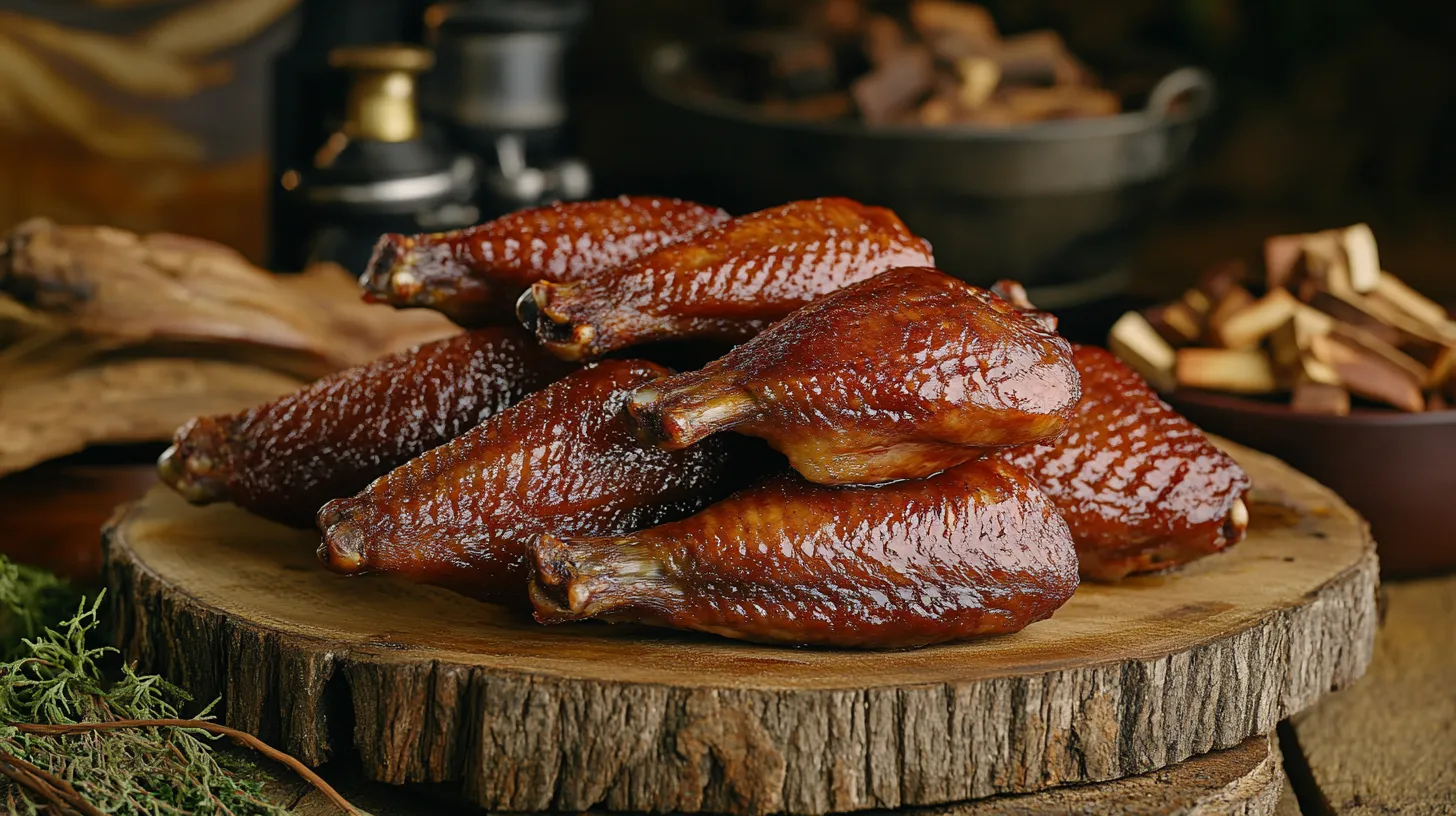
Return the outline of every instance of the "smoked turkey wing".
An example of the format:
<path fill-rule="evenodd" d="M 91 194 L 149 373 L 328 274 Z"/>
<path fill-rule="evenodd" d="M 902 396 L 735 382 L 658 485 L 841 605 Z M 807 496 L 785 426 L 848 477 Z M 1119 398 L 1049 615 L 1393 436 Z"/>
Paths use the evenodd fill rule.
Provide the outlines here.
<path fill-rule="evenodd" d="M 558 622 L 596 617 L 702 631 L 740 639 L 786 644 L 871 648 L 902 648 L 1017 631 L 1049 616 L 1069 599 L 1077 585 L 1076 558 L 1064 520 L 1028 476 L 1003 462 L 980 459 L 929 478 L 876 487 L 829 487 L 812 484 L 795 475 L 781 475 L 746 489 L 684 520 L 618 537 L 576 538 L 548 533 L 535 546 L 536 573 L 530 591 L 539 621 Z"/>
<path fill-rule="evenodd" d="M 1082 397 L 1064 437 L 1001 452 L 999 456 L 1032 474 L 1065 515 L 1078 550 L 1082 575 L 1095 580 L 1118 580 L 1130 574 L 1160 570 L 1183 564 L 1225 548 L 1242 539 L 1249 517 L 1242 498 L 1249 487 L 1248 477 L 1238 464 L 1212 444 L 1199 429 L 1164 403 L 1144 380 L 1105 349 L 1077 345 L 1073 358 L 1082 378 Z"/>
<path fill-rule="evenodd" d="M 566 359 L 590 359 L 627 346 L 662 340 L 688 338 L 738 341 L 746 338 L 822 295 L 895 267 L 934 265 L 928 242 L 913 235 L 893 212 L 842 198 L 824 198 L 791 203 L 743 216 L 645 256 L 604 275 L 569 283 L 537 282 L 518 302 L 519 319 L 553 352 Z"/>
<path fill-rule="evenodd" d="M 257 515 L 292 526 L 311 527 L 318 509 L 330 499 L 353 495 L 374 479 L 423 452 L 444 443 L 574 369 L 540 349 L 533 339 L 514 326 L 472 331 L 428 344 L 330 375 L 280 399 L 235 414 L 199 417 L 182 426 L 157 464 L 161 479 L 194 504 L 230 501 Z"/>
<path fill-rule="evenodd" d="M 728 219 L 728 214 L 720 209 L 670 198 L 642 196 L 622 196 L 605 200 L 556 204 L 516 212 L 477 226 L 449 232 L 411 235 L 383 234 L 360 281 L 369 297 L 401 307 L 429 307 L 441 312 L 463 326 L 513 323 L 516 298 L 537 280 L 570 281 L 583 279 L 613 268 Z"/>
<path fill-rule="evenodd" d="M 527 542 L 546 529 L 581 535 L 618 534 L 687 515 L 737 486 L 728 484 L 732 469 L 723 441 L 673 453 L 639 444 L 621 419 L 632 389 L 670 372 L 660 366 L 642 361 L 612 360 L 576 372 L 459 437 L 388 473 L 356 496 L 331 502 L 318 513 L 318 524 L 324 535 L 319 554 L 333 570 L 346 573 L 380 572 L 442 585 L 482 599 L 525 605 L 528 574 Z"/>
<path fill-rule="evenodd" d="M 1081 393 L 1069 344 L 998 297 L 930 268 L 900 268 L 853 285 L 806 306 L 706 367 L 646 385 L 635 393 L 630 410 L 641 435 L 666 448 L 681 448 L 728 429 L 765 439 L 810 481 L 828 484 L 863 484 L 926 476 L 981 455 L 982 449 L 1029 443 L 1061 433 Z"/>

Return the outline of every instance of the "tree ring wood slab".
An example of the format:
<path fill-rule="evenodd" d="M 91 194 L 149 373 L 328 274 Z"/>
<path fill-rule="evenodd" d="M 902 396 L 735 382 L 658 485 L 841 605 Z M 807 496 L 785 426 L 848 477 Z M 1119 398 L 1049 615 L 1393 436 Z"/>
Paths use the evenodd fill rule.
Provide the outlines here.
<path fill-rule="evenodd" d="M 194 509 L 162 487 L 119 512 L 104 533 L 119 645 L 129 658 L 179 681 L 203 699 L 223 694 L 225 718 L 313 764 L 352 747 L 375 780 L 457 783 L 466 799 L 495 810 L 588 810 L 816 814 L 937 804 L 1140 774 L 1271 731 L 1277 722 L 1362 675 L 1370 659 L 1376 623 L 1377 562 L 1366 524 L 1333 493 L 1270 457 L 1229 445 L 1254 480 L 1248 540 L 1178 573 L 1083 587 L 1053 618 L 1012 636 L 905 652 L 875 653 L 777 648 L 643 628 L 594 624 L 541 627 L 523 614 L 468 600 L 444 590 L 379 578 L 342 578 L 315 563 L 316 534 L 286 530 L 224 505 Z"/>

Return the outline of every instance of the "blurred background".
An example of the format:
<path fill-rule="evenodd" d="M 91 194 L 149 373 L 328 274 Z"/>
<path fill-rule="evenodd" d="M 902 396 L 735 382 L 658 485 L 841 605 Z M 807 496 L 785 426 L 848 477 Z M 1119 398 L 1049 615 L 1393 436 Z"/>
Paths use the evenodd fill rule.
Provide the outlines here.
<path fill-rule="evenodd" d="M 300 269 L 312 254 L 345 254 L 319 235 L 357 218 L 365 233 L 404 214 L 427 228 L 470 223 L 540 198 L 655 191 L 701 198 L 736 210 L 783 191 L 854 194 L 867 185 L 891 198 L 914 192 L 927 168 L 888 163 L 869 149 L 835 147 L 855 137 L 831 131 L 764 140 L 707 141 L 643 83 L 644 69 L 667 43 L 717 44 L 751 30 L 812 28 L 825 14 L 822 0 L 627 0 L 431 3 L 403 0 L 0 0 L 0 226 L 40 214 L 68 223 L 110 224 L 140 231 L 168 230 L 216 239 L 277 270 Z M 1050 28 L 1112 88 L 1136 105 L 1156 78 L 1181 65 L 1205 68 L 1217 82 L 1217 105 L 1195 121 L 1186 166 L 1177 161 L 1168 188 L 1132 203 L 1126 185 L 1086 206 L 1098 212 L 1121 208 L 1115 219 L 1050 204 L 1020 211 L 1014 224 L 995 223 L 1001 241 L 1033 246 L 1063 241 L 1051 228 L 1117 231 L 1115 245 L 1068 243 L 1056 264 L 1075 256 L 1082 268 L 1049 273 L 1059 285 L 1117 270 L 1107 285 L 1065 295 L 1066 306 L 1117 296 L 1161 297 L 1178 292 L 1210 262 L 1255 251 L 1264 235 L 1369 221 L 1386 264 L 1419 289 L 1445 300 L 1456 296 L 1449 265 L 1456 252 L 1451 216 L 1456 213 L 1456 49 L 1456 5 L 1416 0 L 987 0 L 1002 37 Z M 348 118 L 348 84 L 373 70 L 423 76 L 416 99 L 426 125 L 413 149 L 353 156 L 333 136 Z M 1018 272 L 1026 260 L 969 239 L 953 271 L 973 279 Z M 985 200 L 924 191 L 949 226 L 915 228 L 975 232 L 989 215 Z M 329 58 L 338 46 L 386 41 L 433 45 L 432 68 L 395 54 Z M 844 182 L 791 178 L 820 144 L 844 169 Z M 916 137 L 893 147 L 953 176 L 964 155 L 921 146 Z M 381 179 L 407 180 L 394 209 L 348 191 Z M 832 14 L 904 13 L 902 3 L 830 3 Z M 733 190 L 707 170 L 732 167 Z M 1035 152 L 1014 159 L 1033 173 L 1040 160 Z M 454 163 L 462 154 L 475 159 L 473 172 Z"/>

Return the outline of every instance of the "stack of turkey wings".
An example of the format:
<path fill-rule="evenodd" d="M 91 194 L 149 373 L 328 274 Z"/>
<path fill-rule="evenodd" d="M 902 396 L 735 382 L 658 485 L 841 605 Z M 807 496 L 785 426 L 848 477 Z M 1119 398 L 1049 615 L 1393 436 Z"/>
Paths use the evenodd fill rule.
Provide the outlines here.
<path fill-rule="evenodd" d="M 1102 581 L 1175 566 L 1237 542 L 1247 521 L 1245 473 L 1105 350 L 1070 345 L 1012 283 L 981 290 L 935 269 L 930 247 L 888 210 L 837 198 L 802 201 L 742 216 L 672 198 L 624 197 L 526 210 L 453 234 L 383 235 L 362 281 L 368 299 L 440 310 L 468 329 L 460 335 L 331 376 L 283 399 L 234 415 L 197 418 L 182 428 L 158 467 L 165 481 L 193 503 L 228 501 L 278 522 L 321 529 L 320 558 L 337 573 L 389 573 L 445 586 L 485 600 L 530 607 L 544 624 L 593 618 L 697 630 L 759 642 L 894 649 L 1015 631 L 1049 616 L 1070 598 L 1081 576 Z M 714 348 L 731 350 L 679 374 L 664 365 Z"/>

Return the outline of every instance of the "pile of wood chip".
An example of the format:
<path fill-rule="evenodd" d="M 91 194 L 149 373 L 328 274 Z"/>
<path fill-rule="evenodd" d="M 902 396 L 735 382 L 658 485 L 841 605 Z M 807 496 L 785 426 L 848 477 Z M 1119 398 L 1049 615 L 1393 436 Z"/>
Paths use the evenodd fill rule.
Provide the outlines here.
<path fill-rule="evenodd" d="M 733 79 L 716 83 L 723 93 L 757 103 L 775 115 L 814 120 L 856 117 L 869 124 L 889 124 L 1006 126 L 1055 119 L 1112 115 L 1122 110 L 1119 96 L 1099 86 L 1098 78 L 1069 51 L 1060 35 L 1047 29 L 1003 37 L 985 7 L 957 0 L 913 0 L 907 4 L 880 4 L 898 7 L 894 13 L 876 12 L 863 0 L 823 0 L 792 35 L 752 36 L 741 39 L 739 59 L 731 60 Z"/>
<path fill-rule="evenodd" d="M 0 476 L 95 444 L 165 441 L 179 424 L 196 415 L 234 411 L 280 396 L 319 376 L 414 344 L 454 334 L 458 329 L 435 312 L 397 312 L 387 306 L 362 304 L 353 278 L 337 266 L 320 265 L 298 275 L 276 276 L 254 266 L 233 249 L 207 241 L 171 234 L 140 235 L 107 227 L 67 227 L 37 218 L 0 235 Z"/>
<path fill-rule="evenodd" d="M 1253 293 L 1246 263 L 1234 261 L 1216 266 L 1178 300 L 1162 306 L 1123 315 L 1110 332 L 1109 347 L 1162 391 L 1189 388 L 1249 394 L 1289 394 L 1289 406 L 1300 412 L 1344 415 L 1350 411 L 1352 396 L 1409 412 L 1446 409 L 1456 398 L 1456 324 L 1445 309 L 1382 269 L 1373 231 L 1364 223 L 1315 233 L 1269 237 L 1264 245 L 1262 295 Z"/>

